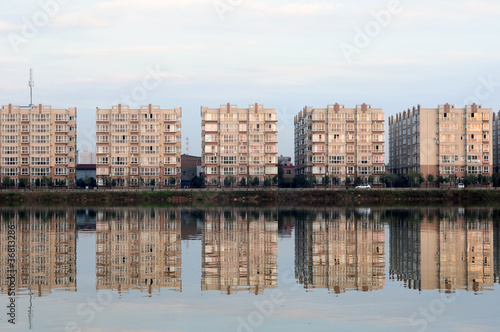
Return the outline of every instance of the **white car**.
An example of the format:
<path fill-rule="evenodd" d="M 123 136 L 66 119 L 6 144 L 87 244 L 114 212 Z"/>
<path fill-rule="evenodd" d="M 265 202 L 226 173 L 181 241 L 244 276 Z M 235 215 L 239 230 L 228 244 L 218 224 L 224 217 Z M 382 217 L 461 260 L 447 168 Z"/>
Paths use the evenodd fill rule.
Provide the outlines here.
<path fill-rule="evenodd" d="M 359 185 L 354 188 L 356 189 L 369 189 L 372 187 L 368 184 L 361 184 L 363 185 Z"/>
<path fill-rule="evenodd" d="M 465 187 L 464 183 L 459 183 L 457 186 L 457 188 L 462 189 L 466 188 Z"/>

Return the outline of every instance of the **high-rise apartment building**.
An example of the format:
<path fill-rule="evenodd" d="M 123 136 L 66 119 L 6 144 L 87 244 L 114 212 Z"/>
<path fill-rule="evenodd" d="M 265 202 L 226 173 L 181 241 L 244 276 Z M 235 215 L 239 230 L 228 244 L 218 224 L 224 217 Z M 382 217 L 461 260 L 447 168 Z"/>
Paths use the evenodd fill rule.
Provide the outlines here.
<path fill-rule="evenodd" d="M 164 109 L 150 104 L 139 109 L 131 109 L 127 106 L 121 105 L 114 106 L 110 109 L 97 109 L 96 126 L 96 144 L 97 166 L 96 173 L 98 185 L 131 187 L 142 186 L 180 186 L 181 174 L 181 120 L 182 108 Z"/>
<path fill-rule="evenodd" d="M 223 185 L 227 177 L 226 184 L 230 184 L 234 180 L 237 186 L 244 179 L 245 183 L 249 181 L 254 185 L 263 184 L 266 178 L 271 179 L 278 175 L 277 158 L 278 141 L 277 128 L 277 115 L 275 109 L 265 108 L 259 104 L 251 105 L 247 108 L 239 108 L 228 103 L 227 105 L 222 105 L 217 109 L 201 107 L 202 127 L 202 171 L 205 177 L 207 185 Z"/>
<path fill-rule="evenodd" d="M 492 156 L 492 110 L 484 108 L 479 105 L 469 105 L 464 108 L 457 108 L 447 103 L 436 108 L 423 108 L 419 106 L 390 117 L 389 121 L 390 143 L 389 151 L 391 172 L 401 176 L 408 174 L 412 171 L 423 174 L 425 179 L 429 173 L 436 177 L 441 176 L 446 177 L 455 176 L 457 180 L 468 175 L 491 175 L 493 167 Z"/>
<path fill-rule="evenodd" d="M 0 132 L 1 138 L 0 142 L 1 174 L 5 186 L 46 186 L 50 185 L 70 187 L 74 186 L 76 174 L 75 170 L 76 164 L 76 120 L 77 112 L 76 108 L 62 109 L 53 109 L 47 105 L 18 106 L 9 104 L 1 107 L 0 126 Z"/>
<path fill-rule="evenodd" d="M 500 112 L 498 112 L 498 114 L 493 113 L 493 159 L 494 173 L 500 173 Z"/>
<path fill-rule="evenodd" d="M 326 177 L 330 183 L 339 184 L 345 183 L 347 178 L 353 180 L 358 177 L 366 181 L 370 176 L 374 176 L 374 181 L 378 181 L 380 175 L 385 172 L 384 146 L 385 142 L 384 131 L 384 115 L 381 109 L 373 108 L 367 104 L 359 105 L 354 108 L 345 108 L 344 105 L 335 104 L 322 108 L 306 107 L 294 117 L 295 133 L 295 175 L 310 178 L 314 175 L 316 183 L 323 183 Z"/>

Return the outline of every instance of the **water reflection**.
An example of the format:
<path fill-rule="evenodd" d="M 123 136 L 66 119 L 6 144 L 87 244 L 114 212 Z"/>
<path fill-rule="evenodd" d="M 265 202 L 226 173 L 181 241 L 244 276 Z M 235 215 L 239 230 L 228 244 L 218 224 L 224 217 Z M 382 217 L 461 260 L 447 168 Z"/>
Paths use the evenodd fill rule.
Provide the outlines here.
<path fill-rule="evenodd" d="M 228 295 L 242 290 L 257 294 L 261 293 L 267 288 L 273 288 L 277 287 L 278 251 L 278 226 L 277 213 L 243 209 L 218 209 L 205 212 L 202 236 L 202 274 L 201 287 L 202 291 L 211 290 L 217 290 Z"/>
<path fill-rule="evenodd" d="M 181 271 L 181 212 L 176 210 L 130 208 L 132 209 L 101 210 L 97 212 L 96 221 L 96 274 L 97 289 L 108 289 L 120 291 L 127 291 L 131 289 L 138 289 L 149 293 L 158 292 L 164 287 L 178 291 L 182 291 Z"/>
<path fill-rule="evenodd" d="M 0 281 L 0 294 L 8 294 L 11 290 L 17 294 L 25 292 L 38 296 L 46 295 L 55 290 L 74 292 L 77 288 L 76 279 L 76 234 L 75 213 L 73 209 L 60 210 L 36 209 L 25 209 L 19 210 L 3 209 L 0 215 L 0 245 L 1 255 L 0 268 L 1 272 Z"/>
<path fill-rule="evenodd" d="M 395 211 L 391 213 L 390 234 L 390 273 L 392 278 L 402 281 L 407 288 L 421 290 L 438 289 L 450 292 L 459 289 L 476 292 L 493 289 L 494 275 L 494 252 L 493 247 L 494 237 L 492 215 L 492 211 L 486 210 L 471 210 L 455 209 L 433 210 L 420 209 L 416 210 Z"/>
<path fill-rule="evenodd" d="M 296 277 L 305 288 L 326 288 L 335 293 L 341 293 L 352 290 L 367 291 L 383 289 L 385 280 L 385 237 L 384 228 L 380 218 L 380 212 L 373 212 L 369 209 L 352 210 L 348 209 L 332 209 L 321 212 L 298 213 L 295 225 L 295 267 Z"/>

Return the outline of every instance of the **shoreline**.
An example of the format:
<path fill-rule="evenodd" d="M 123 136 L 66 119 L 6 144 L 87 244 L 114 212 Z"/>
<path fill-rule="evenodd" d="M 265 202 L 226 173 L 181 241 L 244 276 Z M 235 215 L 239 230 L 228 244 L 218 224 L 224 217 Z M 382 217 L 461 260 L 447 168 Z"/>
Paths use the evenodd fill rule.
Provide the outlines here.
<path fill-rule="evenodd" d="M 130 205 L 153 204 L 184 205 L 190 206 L 215 204 L 220 205 L 244 205 L 257 206 L 264 205 L 339 206 L 363 204 L 402 204 L 406 203 L 415 204 L 429 203 L 436 204 L 483 204 L 500 203 L 500 190 L 493 188 L 449 189 L 405 188 L 363 189 L 359 190 L 353 189 L 292 189 L 261 188 L 255 189 L 204 189 L 144 190 L 96 189 L 82 190 L 62 190 L 58 189 L 50 190 L 0 190 L 0 206 L 6 206 L 32 204 L 55 205 L 67 204 L 94 205 Z"/>

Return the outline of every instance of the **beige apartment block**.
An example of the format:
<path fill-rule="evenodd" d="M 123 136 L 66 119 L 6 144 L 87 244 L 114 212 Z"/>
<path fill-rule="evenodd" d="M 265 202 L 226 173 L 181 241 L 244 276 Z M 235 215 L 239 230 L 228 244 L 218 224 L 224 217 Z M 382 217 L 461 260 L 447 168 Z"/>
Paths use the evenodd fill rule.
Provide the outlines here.
<path fill-rule="evenodd" d="M 447 104 L 434 108 L 423 108 L 419 106 L 390 117 L 389 122 L 389 142 L 390 166 L 391 172 L 401 176 L 408 174 L 412 171 L 423 174 L 424 178 L 431 173 L 435 178 L 439 176 L 448 177 L 452 176 L 457 181 L 468 175 L 491 175 L 493 169 L 492 122 L 492 110 L 484 108 L 479 105 L 469 105 L 464 108 L 455 108 L 454 105 Z"/>
<path fill-rule="evenodd" d="M 294 117 L 295 133 L 295 175 L 310 178 L 314 176 L 317 184 L 325 184 L 325 178 L 329 179 L 329 184 L 344 184 L 349 177 L 353 180 L 359 176 L 364 183 L 372 175 L 376 184 L 379 180 L 379 176 L 385 172 L 384 146 L 385 142 L 384 129 L 384 114 L 381 109 L 372 107 L 366 104 L 358 105 L 354 108 L 347 108 L 343 105 L 335 104 L 322 108 L 305 107 Z"/>
<path fill-rule="evenodd" d="M 207 185 L 212 186 L 224 185 L 224 179 L 234 179 L 237 186 L 243 178 L 247 181 L 256 183 L 254 178 L 259 178 L 259 184 L 263 185 L 266 178 L 271 179 L 278 175 L 277 158 L 278 147 L 277 122 L 277 115 L 275 109 L 266 108 L 262 105 L 258 104 L 251 105 L 247 108 L 239 108 L 228 103 L 216 109 L 201 107 L 202 127 L 202 169 Z M 228 185 L 232 181 L 226 181 Z"/>
<path fill-rule="evenodd" d="M 109 109 L 103 109 L 97 108 L 96 121 L 96 156 L 97 162 L 96 169 L 97 185 L 102 186 L 133 187 L 145 186 L 174 187 L 180 187 L 181 175 L 181 120 L 182 108 L 164 109 L 150 104 L 139 109 L 132 109 L 124 105 L 116 105 Z"/>
<path fill-rule="evenodd" d="M 1 175 L 3 184 L 18 187 L 50 186 L 73 187 L 75 183 L 76 173 L 76 122 L 77 112 L 76 108 L 62 109 L 53 109 L 48 105 L 34 105 L 25 107 L 10 104 L 2 106 L 0 120 L 0 141 Z"/>
<path fill-rule="evenodd" d="M 494 167 L 494 173 L 500 173 L 500 112 L 497 114 L 493 113 L 493 152 L 494 156 L 493 157 L 494 159 L 493 163 Z"/>

